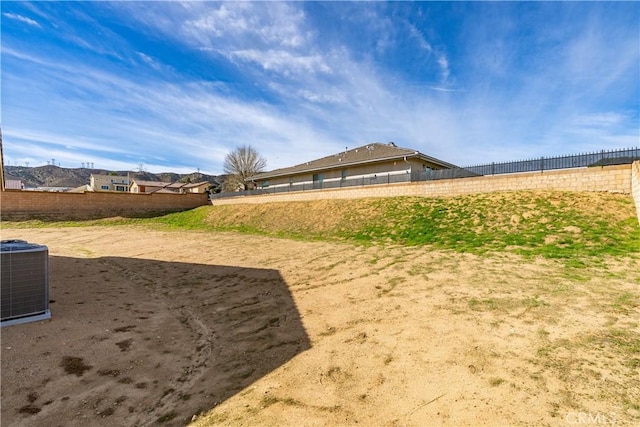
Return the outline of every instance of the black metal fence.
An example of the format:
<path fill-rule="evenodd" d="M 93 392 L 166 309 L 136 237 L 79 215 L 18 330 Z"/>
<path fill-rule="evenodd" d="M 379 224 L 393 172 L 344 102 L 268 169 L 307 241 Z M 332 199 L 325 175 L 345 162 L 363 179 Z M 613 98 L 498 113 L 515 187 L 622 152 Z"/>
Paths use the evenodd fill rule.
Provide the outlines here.
<path fill-rule="evenodd" d="M 629 164 L 636 160 L 640 160 L 640 148 L 630 148 L 615 150 L 602 150 L 598 152 L 552 157 L 542 157 L 535 159 L 479 165 L 460 168 L 429 171 L 425 171 L 418 180 L 430 180 L 447 179 L 476 176 L 532 172 L 550 170 L 625 164 Z"/>
<path fill-rule="evenodd" d="M 273 186 L 260 189 L 237 192 L 218 193 L 210 196 L 210 198 L 215 199 L 252 195 L 273 194 L 286 193 L 319 189 L 343 188 L 381 184 L 403 183 L 418 180 L 415 176 L 413 180 L 410 173 L 404 173 L 400 174 L 379 174 L 371 176 L 355 178 L 347 178 L 335 180 L 321 181 L 301 183 L 294 183 L 286 185 Z"/>
<path fill-rule="evenodd" d="M 398 174 L 378 174 L 373 176 L 356 178 L 347 178 L 338 180 L 310 182 L 301 184 L 295 183 L 283 186 L 266 187 L 262 189 L 239 192 L 232 192 L 216 194 L 209 196 L 213 199 L 253 195 L 285 193 L 318 189 L 340 188 L 371 185 L 451 179 L 490 175 L 543 171 L 549 170 L 629 164 L 636 160 L 640 160 L 640 147 L 626 149 L 612 150 L 602 150 L 598 152 L 551 157 L 542 157 L 535 159 L 509 162 L 493 163 L 466 167 L 447 169 Z"/>

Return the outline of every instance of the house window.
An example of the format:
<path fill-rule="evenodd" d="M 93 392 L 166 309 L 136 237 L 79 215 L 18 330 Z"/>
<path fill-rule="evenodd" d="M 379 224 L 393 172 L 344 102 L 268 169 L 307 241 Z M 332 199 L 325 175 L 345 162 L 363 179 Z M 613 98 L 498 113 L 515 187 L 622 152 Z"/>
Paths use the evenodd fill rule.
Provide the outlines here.
<path fill-rule="evenodd" d="M 109 186 L 107 185 L 102 185 L 101 188 L 103 190 L 109 190 Z"/>
<path fill-rule="evenodd" d="M 261 187 L 264 188 L 268 188 L 269 186 L 269 181 L 264 181 L 261 183 Z"/>
<path fill-rule="evenodd" d="M 347 175 L 347 171 L 346 169 L 342 169 L 341 172 L 341 180 L 346 180 Z"/>
<path fill-rule="evenodd" d="M 116 191 L 125 192 L 126 190 L 127 192 L 126 187 L 122 186 L 118 186 L 118 184 L 115 188 Z"/>
<path fill-rule="evenodd" d="M 312 178 L 313 180 L 313 188 L 316 189 L 321 189 L 323 186 L 323 174 L 314 174 Z"/>

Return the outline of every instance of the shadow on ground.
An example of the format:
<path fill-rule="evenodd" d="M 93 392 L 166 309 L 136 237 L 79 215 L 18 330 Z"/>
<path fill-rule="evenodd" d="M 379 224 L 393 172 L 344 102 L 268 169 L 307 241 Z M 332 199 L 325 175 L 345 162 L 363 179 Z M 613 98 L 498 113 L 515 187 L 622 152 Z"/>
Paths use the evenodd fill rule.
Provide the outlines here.
<path fill-rule="evenodd" d="M 309 348 L 310 342 L 286 283 L 276 270 L 111 257 L 85 259 L 54 256 L 49 258 L 52 320 L 11 326 L 2 329 L 2 425 L 54 426 L 59 425 L 184 425 L 196 414 L 214 407 Z"/>

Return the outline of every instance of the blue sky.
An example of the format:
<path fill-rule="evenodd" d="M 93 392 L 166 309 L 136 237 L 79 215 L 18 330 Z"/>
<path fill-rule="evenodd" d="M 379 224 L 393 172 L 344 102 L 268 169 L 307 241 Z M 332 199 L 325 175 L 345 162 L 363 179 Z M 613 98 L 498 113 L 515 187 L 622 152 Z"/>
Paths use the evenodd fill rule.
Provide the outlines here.
<path fill-rule="evenodd" d="M 289 166 L 373 142 L 391 142 L 460 165 L 640 146 L 640 2 L 285 2 L 1 2 L 1 113 L 5 164 L 39 166 L 52 159 L 64 167 L 79 167 L 88 161 L 103 169 L 134 170 L 142 163 L 147 171 L 203 172 L 220 175 L 225 154 L 239 145 L 250 144 L 266 157 L 269 169 Z"/>

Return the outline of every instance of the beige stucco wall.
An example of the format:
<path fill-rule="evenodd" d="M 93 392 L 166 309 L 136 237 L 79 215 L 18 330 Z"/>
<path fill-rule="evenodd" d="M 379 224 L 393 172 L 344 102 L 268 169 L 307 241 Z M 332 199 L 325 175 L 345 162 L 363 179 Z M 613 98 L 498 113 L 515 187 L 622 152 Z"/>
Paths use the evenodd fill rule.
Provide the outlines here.
<path fill-rule="evenodd" d="M 93 191 L 116 191 L 116 185 L 123 186 L 127 189 L 124 191 L 129 191 L 129 178 L 125 176 L 107 175 L 91 175 L 90 180 L 90 185 Z M 102 189 L 102 186 L 107 186 L 110 188 L 108 190 Z"/>
<path fill-rule="evenodd" d="M 425 168 L 423 162 L 411 159 L 407 161 L 399 160 L 365 165 L 340 168 L 320 172 L 323 176 L 323 181 L 328 182 L 335 180 L 339 181 L 342 176 L 342 170 L 346 170 L 346 180 L 359 179 L 363 177 L 368 178 L 375 175 L 382 180 L 389 174 L 408 173 L 412 171 L 421 171 Z M 310 186 L 313 182 L 313 177 L 314 173 L 307 173 L 288 177 L 268 179 L 269 187 L 282 186 L 288 186 L 292 181 L 295 188 L 301 188 L 299 184 L 304 183 Z M 257 186 L 261 188 L 260 181 Z"/>
<path fill-rule="evenodd" d="M 635 203 L 637 215 L 640 224 L 640 161 L 636 161 L 632 164 L 631 173 L 631 192 L 633 199 Z"/>
<path fill-rule="evenodd" d="M 435 181 L 374 185 L 357 187 L 315 190 L 298 192 L 236 197 L 225 199 L 214 199 L 213 205 L 245 203 L 259 203 L 293 201 L 306 201 L 322 199 L 342 199 L 376 197 L 415 196 L 440 197 L 501 191 L 534 190 L 548 190 L 610 192 L 630 194 L 632 190 L 631 175 L 631 165 L 610 166 L 515 174 L 477 177 Z"/>
<path fill-rule="evenodd" d="M 205 182 L 195 187 L 191 187 L 186 189 L 186 192 L 191 193 L 204 193 L 208 190 L 207 189 L 211 184 L 207 182 Z"/>

